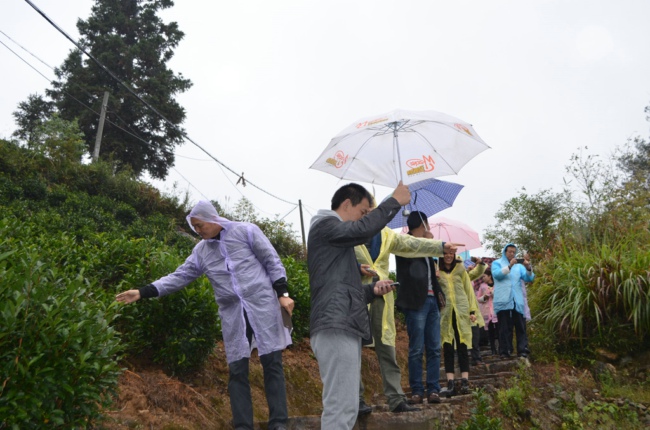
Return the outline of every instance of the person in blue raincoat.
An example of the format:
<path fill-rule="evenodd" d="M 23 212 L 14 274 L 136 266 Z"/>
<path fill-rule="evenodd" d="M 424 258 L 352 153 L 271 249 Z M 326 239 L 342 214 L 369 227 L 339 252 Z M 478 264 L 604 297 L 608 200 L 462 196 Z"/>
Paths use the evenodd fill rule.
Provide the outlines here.
<path fill-rule="evenodd" d="M 524 293 L 522 289 L 522 282 L 531 282 L 535 279 L 529 259 L 524 258 L 522 263 L 518 263 L 515 257 L 517 249 L 514 244 L 510 243 L 503 248 L 503 255 L 500 259 L 493 261 L 491 269 L 494 282 L 493 299 L 494 311 L 499 322 L 499 353 L 502 358 L 509 358 L 513 348 L 513 328 L 516 333 L 517 341 L 517 356 L 522 357 L 527 357 L 527 339 L 524 315 L 525 303 Z"/>
<path fill-rule="evenodd" d="M 122 292 L 115 297 L 118 302 L 131 303 L 143 298 L 161 297 L 178 291 L 205 273 L 213 287 L 215 299 L 218 304 L 225 350 L 230 372 L 228 385 L 234 428 L 239 429 L 253 429 L 253 409 L 248 375 L 252 341 L 254 336 L 264 373 L 265 389 L 269 411 L 269 429 L 286 429 L 288 417 L 285 384 L 281 353 L 291 342 L 290 333 L 282 322 L 281 307 L 291 314 L 294 304 L 288 293 L 285 270 L 277 253 L 268 239 L 255 224 L 231 221 L 218 215 L 213 205 L 207 201 L 200 201 L 187 216 L 188 225 L 203 239 L 195 247 L 186 261 L 173 272 L 142 288 Z"/>

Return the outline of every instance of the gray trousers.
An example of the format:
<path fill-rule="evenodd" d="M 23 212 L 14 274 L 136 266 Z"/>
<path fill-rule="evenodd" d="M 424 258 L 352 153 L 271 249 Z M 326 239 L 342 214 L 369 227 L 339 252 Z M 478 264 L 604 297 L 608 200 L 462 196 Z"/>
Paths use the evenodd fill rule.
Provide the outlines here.
<path fill-rule="evenodd" d="M 319 331 L 311 336 L 311 347 L 317 359 L 323 387 L 322 399 L 323 405 L 323 412 L 321 418 L 321 429 L 353 429 L 357 418 L 359 405 L 357 392 L 360 382 L 361 360 L 361 338 L 346 331 L 338 329 L 327 329 Z"/>
<path fill-rule="evenodd" d="M 380 367 L 384 393 L 387 399 L 389 410 L 394 410 L 398 405 L 406 400 L 406 397 L 401 386 L 401 371 L 397 363 L 395 347 L 383 344 L 381 341 L 382 333 L 382 317 L 385 305 L 384 297 L 375 297 L 371 303 L 370 310 L 370 316 L 371 330 L 374 341 L 374 347 Z M 363 400 L 364 388 L 363 384 L 360 378 L 359 395 L 359 399 Z"/>

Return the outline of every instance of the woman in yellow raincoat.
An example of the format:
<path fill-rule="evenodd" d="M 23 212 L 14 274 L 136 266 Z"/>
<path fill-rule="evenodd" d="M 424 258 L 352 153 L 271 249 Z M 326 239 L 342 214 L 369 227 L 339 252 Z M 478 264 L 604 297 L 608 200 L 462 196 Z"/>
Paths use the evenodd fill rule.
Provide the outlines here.
<path fill-rule="evenodd" d="M 440 392 L 442 396 L 450 397 L 458 393 L 463 394 L 469 394 L 469 364 L 468 347 L 471 348 L 472 342 L 472 325 L 477 322 L 477 317 L 479 310 L 472 284 L 472 278 L 478 278 L 485 270 L 485 264 L 478 264 L 469 274 L 461 260 L 456 258 L 455 253 L 445 250 L 443 258 L 439 263 L 439 282 L 446 296 L 447 306 L 441 311 L 441 341 L 443 345 L 443 351 L 445 370 L 448 382 L 447 387 Z M 458 360 L 461 373 L 460 388 L 456 384 L 454 378 L 454 341 L 458 354 Z"/>

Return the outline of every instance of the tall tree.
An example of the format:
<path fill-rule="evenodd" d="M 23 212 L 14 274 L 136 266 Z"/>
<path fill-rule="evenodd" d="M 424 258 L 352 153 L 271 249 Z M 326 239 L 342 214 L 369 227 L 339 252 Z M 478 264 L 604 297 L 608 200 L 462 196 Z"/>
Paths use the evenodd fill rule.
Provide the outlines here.
<path fill-rule="evenodd" d="M 90 153 L 94 147 L 100 110 L 104 91 L 109 91 L 110 95 L 107 112 L 107 121 L 104 126 L 100 158 L 111 158 L 118 169 L 129 167 L 137 176 L 146 170 L 155 178 L 165 178 L 175 160 L 173 148 L 182 143 L 182 131 L 178 126 L 185 120 L 185 111 L 173 97 L 189 89 L 192 82 L 168 68 L 167 63 L 173 56 L 174 50 L 184 35 L 175 22 L 164 23 L 156 13 L 173 6 L 173 0 L 96 0 L 89 19 L 78 21 L 77 26 L 80 33 L 80 44 L 102 64 L 169 120 L 173 125 L 169 124 L 141 102 L 93 61 L 78 50 L 72 50 L 61 67 L 56 70 L 57 80 L 48 94 L 54 101 L 63 119 L 78 121 Z M 78 102 L 93 107 L 94 113 Z"/>
<path fill-rule="evenodd" d="M 501 256 L 502 249 L 509 242 L 515 243 L 521 252 L 529 252 L 534 257 L 543 255 L 553 242 L 557 239 L 558 227 L 564 218 L 568 206 L 567 195 L 563 193 L 556 193 L 550 190 L 543 190 L 535 194 L 527 194 L 523 188 L 517 196 L 506 201 L 495 215 L 496 225 L 488 227 L 485 232 L 486 248 L 492 251 L 495 256 Z"/>
<path fill-rule="evenodd" d="M 647 188 L 650 188 L 650 141 L 644 139 L 638 136 L 629 141 L 627 149 L 620 155 L 617 160 L 620 168 L 631 178 L 639 179 L 645 182 Z M 650 106 L 645 107 L 646 119 L 650 122 Z"/>
<path fill-rule="evenodd" d="M 33 143 L 35 130 L 45 122 L 54 113 L 54 106 L 52 102 L 44 99 L 40 94 L 31 94 L 26 101 L 20 102 L 17 110 L 12 113 L 19 128 L 12 135 L 23 141 L 29 146 Z"/>

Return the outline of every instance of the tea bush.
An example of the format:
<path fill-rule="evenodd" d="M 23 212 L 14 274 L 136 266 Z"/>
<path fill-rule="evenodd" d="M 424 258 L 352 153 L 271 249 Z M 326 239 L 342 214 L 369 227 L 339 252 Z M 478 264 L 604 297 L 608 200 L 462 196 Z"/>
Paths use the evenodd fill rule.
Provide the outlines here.
<path fill-rule="evenodd" d="M 3 322 L 0 338 L 0 363 L 3 379 L 0 395 L 0 428 L 37 428 L 63 426 L 67 428 L 85 427 L 91 422 L 100 418 L 101 407 L 109 404 L 116 389 L 120 370 L 117 362 L 121 349 L 119 339 L 111 325 L 116 316 L 116 306 L 106 304 L 97 298 L 87 279 L 80 275 L 72 277 L 41 261 L 38 246 L 18 242 L 11 245 L 12 250 L 4 253 L 0 262 L 0 312 Z M 0 220 L 0 233 L 10 224 Z M 3 241 L 1 249 L 8 249 L 8 241 Z"/>

